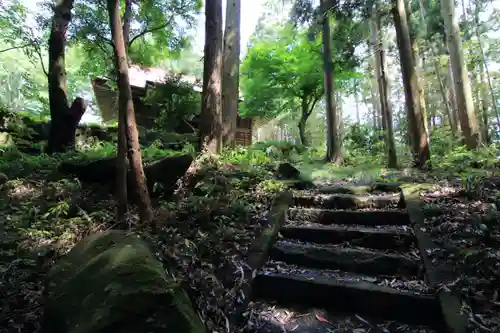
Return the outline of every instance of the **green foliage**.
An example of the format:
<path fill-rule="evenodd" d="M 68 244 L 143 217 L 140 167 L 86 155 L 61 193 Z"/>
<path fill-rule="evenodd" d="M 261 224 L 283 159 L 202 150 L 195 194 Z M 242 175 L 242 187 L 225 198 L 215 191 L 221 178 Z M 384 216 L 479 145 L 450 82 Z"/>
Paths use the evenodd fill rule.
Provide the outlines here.
<path fill-rule="evenodd" d="M 270 25 L 263 25 L 251 40 L 250 47 L 241 67 L 241 85 L 244 101 L 241 112 L 243 115 L 260 117 L 266 120 L 273 119 L 277 121 L 285 119 L 297 122 L 301 125 L 301 133 L 307 141 L 301 144 L 309 144 L 309 136 L 304 126 L 324 95 L 324 78 L 322 50 L 322 42 L 320 36 L 310 36 L 307 31 L 295 29 L 290 25 Z M 348 81 L 359 76 L 355 71 L 356 59 L 353 54 L 354 48 L 351 40 L 335 38 L 333 60 L 335 83 L 337 91 L 346 89 Z M 334 24 L 335 30 L 347 29 L 348 22 Z"/>
<path fill-rule="evenodd" d="M 199 115 L 201 106 L 201 97 L 199 92 L 194 89 L 195 85 L 183 81 L 182 75 L 177 75 L 166 78 L 166 83 L 155 85 L 153 89 L 148 89 L 147 95 L 144 99 L 147 104 L 152 105 L 153 109 L 160 109 L 159 115 L 155 121 L 156 128 L 166 131 L 173 131 L 182 124 L 192 120 L 197 115 Z"/>
<path fill-rule="evenodd" d="M 323 93 L 323 71 L 320 65 L 322 61 L 319 53 L 321 42 L 310 43 L 304 34 L 296 35 L 290 27 L 281 27 L 278 39 L 273 41 L 254 41 L 252 46 L 249 50 L 241 68 L 242 77 L 241 82 L 244 100 L 242 114 L 249 116 L 274 117 L 280 114 L 295 112 L 300 106 L 300 97 L 319 98 Z"/>
<path fill-rule="evenodd" d="M 253 145 L 253 148 L 261 150 L 266 152 L 269 154 L 273 152 L 273 150 L 284 156 L 288 155 L 294 151 L 298 153 L 304 152 L 305 147 L 299 144 L 295 144 L 287 141 L 273 140 L 262 142 L 258 142 Z"/>
<path fill-rule="evenodd" d="M 0 148 L 1 159 L 0 160 L 0 172 L 5 173 L 10 178 L 23 177 L 36 174 L 42 177 L 46 176 L 63 161 L 84 162 L 116 155 L 116 144 L 105 142 L 95 142 L 93 146 L 80 147 L 79 151 L 53 155 L 42 154 L 33 156 L 21 152 L 15 148 Z M 152 145 L 141 149 L 142 156 L 145 163 L 164 157 L 180 154 L 180 152 L 163 149 Z"/>
<path fill-rule="evenodd" d="M 189 32 L 196 22 L 196 15 L 201 8 L 202 2 L 198 0 L 164 0 L 158 1 L 148 0 L 146 1 L 133 1 L 131 17 L 131 30 L 128 48 L 128 54 L 132 63 L 141 65 L 150 66 L 158 63 L 166 58 L 179 52 L 181 48 L 187 46 L 190 38 Z M 69 32 L 71 40 L 83 46 L 86 57 L 83 68 L 96 75 L 101 75 L 105 73 L 110 73 L 113 67 L 112 56 L 112 45 L 109 30 L 109 19 L 105 0 L 96 0 L 91 2 L 76 2 L 74 9 L 74 19 Z M 125 6 L 125 1 L 121 1 L 121 8 L 123 13 Z"/>
<path fill-rule="evenodd" d="M 348 127 L 343 139 L 344 157 L 344 164 L 352 166 L 367 164 L 374 165 L 372 164 L 382 165 L 384 160 L 384 146 L 383 133 L 374 131 L 369 126 L 356 124 Z"/>
<path fill-rule="evenodd" d="M 221 157 L 224 162 L 231 164 L 235 164 L 239 165 L 244 168 L 249 168 L 253 166 L 260 166 L 269 164 L 273 162 L 273 161 L 263 150 L 243 148 L 240 147 L 233 150 L 228 150 L 223 153 Z"/>
<path fill-rule="evenodd" d="M 450 151 L 443 155 L 434 155 L 433 160 L 433 165 L 442 170 L 457 175 L 467 175 L 473 172 L 473 169 L 477 169 L 486 172 L 489 170 L 493 170 L 499 166 L 500 147 L 497 145 L 490 145 L 492 146 L 482 148 L 476 151 L 471 151 L 466 148 L 466 146 L 457 146 Z"/>
<path fill-rule="evenodd" d="M 285 182 L 273 180 L 264 180 L 257 185 L 257 189 L 258 191 L 270 194 L 277 194 L 285 191 L 289 188 Z"/>
<path fill-rule="evenodd" d="M 43 58 L 47 36 L 47 32 L 48 20 L 40 3 L 36 6 L 39 12 L 35 13 L 20 0 L 10 0 L 0 4 L 0 40 L 8 46 L 5 49 L 11 48 L 21 50 L 28 58 L 32 63 L 38 65 L 43 64 Z M 34 21 L 36 22 L 36 27 L 31 23 Z"/>

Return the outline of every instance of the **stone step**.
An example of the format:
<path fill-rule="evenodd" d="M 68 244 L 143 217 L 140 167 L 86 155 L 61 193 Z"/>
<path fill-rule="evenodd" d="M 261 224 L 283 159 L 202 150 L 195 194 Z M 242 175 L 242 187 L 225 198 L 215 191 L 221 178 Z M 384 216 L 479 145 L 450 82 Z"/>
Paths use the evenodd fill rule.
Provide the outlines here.
<path fill-rule="evenodd" d="M 383 226 L 371 227 L 356 225 L 338 225 L 336 224 L 327 226 L 315 223 L 306 223 L 297 224 L 291 223 L 282 227 L 279 233 L 285 238 L 294 239 L 321 244 L 339 244 L 347 242 L 352 245 L 368 248 L 377 249 L 408 250 L 416 245 L 415 236 L 410 228 L 405 226 Z"/>
<path fill-rule="evenodd" d="M 340 185 L 322 186 L 318 187 L 317 192 L 324 194 L 352 194 L 357 195 L 371 193 L 389 193 L 400 192 L 399 186 L 400 187 L 402 183 L 376 183 L 369 185 Z"/>
<path fill-rule="evenodd" d="M 422 325 L 410 325 L 398 321 L 382 319 L 364 315 L 331 312 L 323 308 L 319 308 L 303 307 L 297 304 L 289 306 L 281 306 L 272 302 L 256 301 L 251 304 L 251 315 L 248 321 L 245 332 L 250 333 L 332 333 L 336 332 L 363 333 L 407 333 L 411 332 L 426 333 L 439 333 L 436 329 Z"/>
<path fill-rule="evenodd" d="M 380 209 L 390 207 L 397 208 L 404 208 L 402 199 L 400 194 L 372 196 L 372 195 L 361 196 L 357 195 L 343 194 L 321 195 L 322 194 L 310 195 L 298 195 L 294 196 L 294 205 L 302 207 L 315 207 L 331 209 L 356 209 L 375 208 Z"/>
<path fill-rule="evenodd" d="M 420 263 L 419 258 L 414 258 L 413 256 L 369 250 L 361 248 L 349 248 L 334 246 L 322 246 L 313 244 L 285 241 L 279 241 L 270 251 L 270 256 L 273 260 L 282 261 L 287 263 L 305 267 L 323 269 L 337 269 L 349 272 L 371 275 L 384 275 L 413 277 L 419 275 L 420 267 Z"/>
<path fill-rule="evenodd" d="M 377 210 L 373 211 L 348 211 L 313 208 L 290 208 L 287 213 L 289 221 L 307 221 L 326 225 L 339 224 L 347 224 L 371 226 L 384 225 L 409 225 L 410 221 L 407 213 L 403 211 Z"/>
<path fill-rule="evenodd" d="M 263 274 L 257 274 L 253 284 L 253 299 L 275 300 L 280 304 L 299 304 L 310 307 L 321 307 L 333 312 L 346 313 L 370 316 L 391 320 L 398 320 L 410 324 L 426 325 L 441 328 L 443 324 L 441 311 L 438 300 L 433 296 L 398 290 L 393 288 L 380 286 L 369 282 L 338 278 L 336 279 L 318 274 L 314 278 L 310 275 L 274 273 L 267 272 Z"/>

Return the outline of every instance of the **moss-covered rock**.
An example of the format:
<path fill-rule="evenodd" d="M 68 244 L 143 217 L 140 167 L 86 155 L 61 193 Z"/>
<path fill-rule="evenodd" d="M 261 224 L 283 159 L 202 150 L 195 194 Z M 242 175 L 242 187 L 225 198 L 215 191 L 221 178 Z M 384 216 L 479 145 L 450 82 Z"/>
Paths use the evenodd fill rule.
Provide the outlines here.
<path fill-rule="evenodd" d="M 144 332 L 201 333 L 205 331 L 203 324 L 194 310 L 186 294 L 155 257 L 151 247 L 136 234 L 119 231 L 108 231 L 103 233 L 91 235 L 81 241 L 49 271 L 46 292 L 46 301 L 42 329 L 43 333 L 131 333 Z"/>

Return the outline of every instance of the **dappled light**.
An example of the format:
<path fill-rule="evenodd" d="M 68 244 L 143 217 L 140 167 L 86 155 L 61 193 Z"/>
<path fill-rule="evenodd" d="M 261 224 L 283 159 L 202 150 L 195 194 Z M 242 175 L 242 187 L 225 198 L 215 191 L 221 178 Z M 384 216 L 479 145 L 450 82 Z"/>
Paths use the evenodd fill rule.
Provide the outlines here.
<path fill-rule="evenodd" d="M 499 8 L 492 0 L 433 1 L 385 0 L 370 1 L 286 0 L 166 0 L 150 1 L 88 0 L 38 1 L 0 0 L 0 333 L 110 333 L 155 332 L 196 333 L 498 333 L 500 329 L 500 99 Z"/>

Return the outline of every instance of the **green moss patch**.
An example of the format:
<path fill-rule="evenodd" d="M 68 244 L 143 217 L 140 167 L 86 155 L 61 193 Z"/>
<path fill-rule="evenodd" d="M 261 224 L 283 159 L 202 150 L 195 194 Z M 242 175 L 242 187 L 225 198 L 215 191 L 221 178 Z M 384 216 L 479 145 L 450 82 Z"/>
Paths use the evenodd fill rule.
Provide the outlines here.
<path fill-rule="evenodd" d="M 156 259 L 149 245 L 136 234 L 119 231 L 108 231 L 90 236 L 81 241 L 51 269 L 48 275 L 47 300 L 43 323 L 44 332 L 60 333 L 165 332 L 181 332 L 192 333 L 204 332 L 204 328 L 198 316 L 193 309 L 190 301 L 179 285 L 164 268 L 161 262 Z"/>

